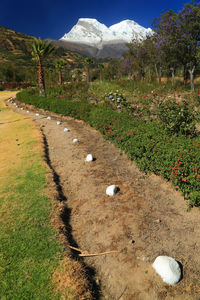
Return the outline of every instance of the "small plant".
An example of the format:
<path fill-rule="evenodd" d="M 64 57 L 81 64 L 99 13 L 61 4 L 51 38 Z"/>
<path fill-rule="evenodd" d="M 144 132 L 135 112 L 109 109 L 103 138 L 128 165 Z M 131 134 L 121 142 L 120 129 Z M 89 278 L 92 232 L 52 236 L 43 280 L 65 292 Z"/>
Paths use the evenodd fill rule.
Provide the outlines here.
<path fill-rule="evenodd" d="M 119 93 L 119 92 L 117 89 L 116 91 L 108 93 L 105 93 L 104 98 L 105 99 L 109 102 L 113 103 L 114 104 L 116 108 L 121 109 L 123 107 L 127 107 L 128 105 L 127 101 L 126 100 L 126 99 L 123 94 Z"/>

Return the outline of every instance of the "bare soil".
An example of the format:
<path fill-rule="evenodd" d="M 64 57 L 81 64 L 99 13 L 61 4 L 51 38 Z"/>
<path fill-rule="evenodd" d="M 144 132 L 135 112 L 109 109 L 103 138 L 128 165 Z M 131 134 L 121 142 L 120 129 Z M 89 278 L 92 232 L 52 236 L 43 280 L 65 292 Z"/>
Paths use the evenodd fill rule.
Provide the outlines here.
<path fill-rule="evenodd" d="M 71 245 L 89 253 L 99 253 L 107 251 L 117 250 L 117 252 L 105 255 L 100 255 L 83 258 L 85 264 L 95 270 L 93 277 L 99 287 L 99 292 L 96 293 L 95 299 L 136 300 L 164 300 L 174 299 L 195 300 L 200 299 L 200 257 L 199 253 L 200 241 L 200 211 L 196 207 L 187 212 L 187 203 L 181 195 L 170 183 L 155 175 L 146 175 L 140 171 L 135 164 L 128 159 L 126 155 L 103 138 L 100 133 L 81 121 L 38 110 L 40 116 L 36 117 L 34 108 L 29 115 L 25 111 L 12 107 L 16 111 L 30 116 L 40 127 L 46 144 L 46 150 L 61 199 L 67 206 L 66 217 Z M 179 283 L 173 286 L 165 284 L 152 268 L 152 264 L 157 255 L 170 255 L 180 262 L 183 268 L 183 278 Z M 106 196 L 106 187 L 115 183 L 118 188 L 117 194 L 112 197 Z M 86 155 L 90 153 L 95 157 L 94 161 L 89 163 L 85 162 Z M 72 143 L 73 138 L 79 138 L 79 143 Z M 70 128 L 70 132 L 63 132 L 64 127 Z M 53 120 L 46 120 L 47 115 L 51 115 Z M 61 125 L 56 124 L 57 120 L 62 121 Z M 77 250 L 71 254 L 78 255 Z M 30 106 L 26 106 L 30 111 Z"/>

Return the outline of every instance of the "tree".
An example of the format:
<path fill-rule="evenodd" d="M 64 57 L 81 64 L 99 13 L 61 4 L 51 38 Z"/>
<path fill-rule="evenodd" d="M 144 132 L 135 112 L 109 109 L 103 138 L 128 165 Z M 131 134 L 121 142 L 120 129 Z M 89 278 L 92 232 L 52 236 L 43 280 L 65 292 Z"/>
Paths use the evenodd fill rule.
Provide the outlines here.
<path fill-rule="evenodd" d="M 90 66 L 93 62 L 93 60 L 91 58 L 87 57 L 86 59 L 85 57 L 84 63 L 86 67 L 86 73 L 87 83 L 91 82 L 90 81 Z"/>
<path fill-rule="evenodd" d="M 174 72 L 174 66 L 178 64 L 178 63 L 183 65 L 185 71 L 188 70 L 190 77 L 191 90 L 194 90 L 194 72 L 198 62 L 198 54 L 200 42 L 200 3 L 195 3 L 191 4 L 185 4 L 182 10 L 178 11 L 178 15 L 171 10 L 157 18 L 155 25 L 156 37 L 160 45 L 160 49 L 163 54 L 164 52 L 165 61 L 168 61 L 168 65 L 172 64 L 170 67 Z"/>
<path fill-rule="evenodd" d="M 99 63 L 98 66 L 100 74 L 100 78 L 99 78 L 102 83 L 103 80 L 103 73 L 104 65 L 101 63 Z"/>
<path fill-rule="evenodd" d="M 163 14 L 158 18 L 155 19 L 153 24 L 154 26 L 155 34 L 153 39 L 155 39 L 156 47 L 159 51 L 159 57 L 160 57 L 164 67 L 168 69 L 171 73 L 172 77 L 172 84 L 174 84 L 175 74 L 175 72 L 180 62 L 178 58 L 177 51 L 177 43 L 176 45 L 177 39 L 177 15 L 173 10 L 169 10 L 169 11 Z"/>
<path fill-rule="evenodd" d="M 191 4 L 185 4 L 182 10 L 178 14 L 178 24 L 177 28 L 179 33 L 179 38 L 177 48 L 182 59 L 183 63 L 187 68 L 190 76 L 190 80 L 191 90 L 194 91 L 194 72 L 197 66 L 198 62 L 198 56 L 200 41 L 200 3 L 195 3 Z"/>
<path fill-rule="evenodd" d="M 150 38 L 148 38 L 142 42 L 133 41 L 132 43 L 128 43 L 127 46 L 130 50 L 125 54 L 123 56 L 122 67 L 122 71 L 128 73 L 128 75 L 134 75 L 134 77 L 144 80 L 146 76 L 147 71 L 152 67 L 152 61 L 153 55 L 155 52 L 155 48 L 152 52 L 153 42 Z M 126 67 L 126 72 L 125 70 Z"/>
<path fill-rule="evenodd" d="M 122 55 L 121 64 L 121 68 L 122 76 L 129 76 L 127 77 L 131 78 L 133 74 L 133 69 L 132 60 L 130 56 L 129 52 L 124 52 Z"/>
<path fill-rule="evenodd" d="M 107 80 L 118 79 L 121 77 L 120 63 L 119 60 L 115 59 L 111 59 L 107 64 L 104 71 L 104 76 Z"/>
<path fill-rule="evenodd" d="M 33 57 L 33 60 L 36 60 L 38 63 L 38 83 L 40 91 L 40 95 L 45 96 L 45 84 L 44 77 L 43 60 L 51 54 L 53 53 L 56 48 L 56 47 L 49 42 L 39 39 L 37 39 L 35 38 L 32 45 L 32 51 L 31 53 Z"/>
<path fill-rule="evenodd" d="M 80 80 L 80 76 L 82 73 L 80 69 L 75 69 L 76 81 L 79 82 Z"/>
<path fill-rule="evenodd" d="M 66 66 L 66 62 L 62 60 L 56 60 L 55 64 L 56 68 L 58 71 L 59 76 L 58 81 L 58 85 L 62 85 L 62 71 Z"/>

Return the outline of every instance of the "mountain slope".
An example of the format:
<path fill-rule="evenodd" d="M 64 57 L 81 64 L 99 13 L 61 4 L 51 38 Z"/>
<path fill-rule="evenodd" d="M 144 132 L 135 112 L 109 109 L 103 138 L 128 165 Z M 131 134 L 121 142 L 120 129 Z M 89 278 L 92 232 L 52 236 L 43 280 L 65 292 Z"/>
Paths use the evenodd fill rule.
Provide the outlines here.
<path fill-rule="evenodd" d="M 33 66 L 36 64 L 32 60 L 31 52 L 32 44 L 34 37 L 21 33 L 15 31 L 4 27 L 0 25 L 0 66 L 7 64 L 13 65 L 16 67 Z M 45 66 L 53 66 L 55 59 L 63 59 L 68 62 L 69 67 L 78 66 L 83 63 L 84 57 L 78 53 L 72 52 L 60 47 L 58 47 L 54 53 L 45 62 Z"/>

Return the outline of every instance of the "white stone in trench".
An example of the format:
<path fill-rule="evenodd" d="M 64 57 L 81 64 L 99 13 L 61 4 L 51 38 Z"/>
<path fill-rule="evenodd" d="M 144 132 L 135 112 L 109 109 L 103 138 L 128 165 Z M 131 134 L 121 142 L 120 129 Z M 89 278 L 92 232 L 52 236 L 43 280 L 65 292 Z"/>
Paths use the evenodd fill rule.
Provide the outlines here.
<path fill-rule="evenodd" d="M 86 162 L 90 162 L 93 161 L 93 157 L 92 154 L 88 154 L 85 160 Z"/>
<path fill-rule="evenodd" d="M 64 128 L 64 132 L 69 132 L 70 130 L 68 128 Z"/>
<path fill-rule="evenodd" d="M 108 196 L 112 196 L 116 194 L 117 190 L 117 189 L 116 185 L 110 185 L 112 186 L 108 186 L 106 190 L 106 193 Z"/>
<path fill-rule="evenodd" d="M 73 143 L 78 143 L 79 141 L 76 137 L 74 140 L 73 138 Z"/>
<path fill-rule="evenodd" d="M 59 121 L 57 121 L 57 125 L 61 125 L 61 122 Z"/>
<path fill-rule="evenodd" d="M 178 263 L 174 258 L 167 256 L 158 256 L 155 260 L 152 266 L 155 270 L 161 277 L 165 283 L 172 285 L 173 285 L 178 282 L 181 278 L 181 271 L 180 267 Z"/>

